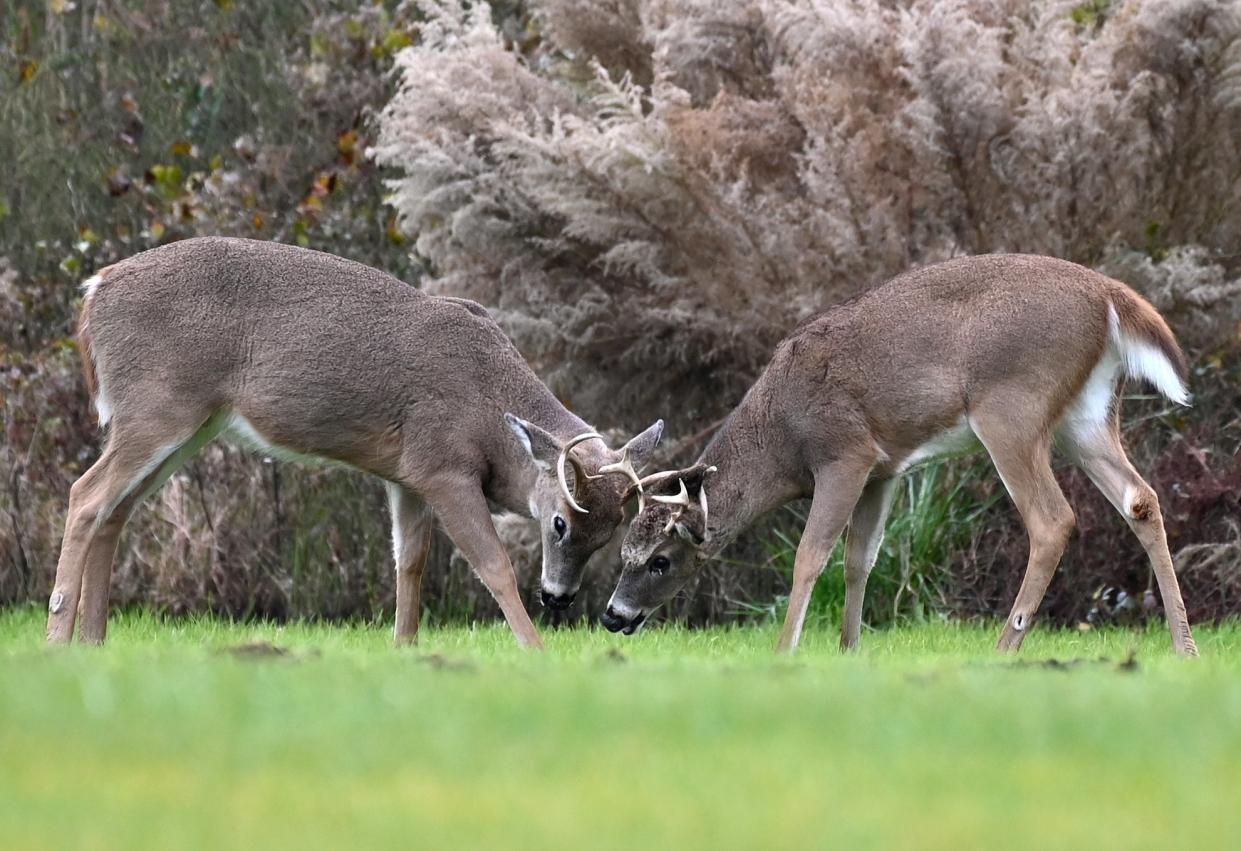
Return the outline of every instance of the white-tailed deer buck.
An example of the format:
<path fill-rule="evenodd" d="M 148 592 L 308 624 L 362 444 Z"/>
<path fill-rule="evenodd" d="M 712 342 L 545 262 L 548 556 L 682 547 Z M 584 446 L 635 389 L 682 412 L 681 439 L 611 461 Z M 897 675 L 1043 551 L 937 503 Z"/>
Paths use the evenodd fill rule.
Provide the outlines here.
<path fill-rule="evenodd" d="M 68 642 L 81 607 L 80 639 L 97 643 L 105 638 L 110 575 L 119 533 L 132 510 L 207 442 L 222 432 L 271 455 L 332 460 L 373 474 L 388 482 L 397 575 L 397 641 L 415 638 L 420 614 L 420 585 L 430 545 L 433 512 L 496 599 L 520 643 L 534 647 L 542 643 L 521 602 L 511 564 L 490 520 L 489 503 L 540 518 L 543 536 L 543 600 L 547 605 L 568 606 L 587 558 L 611 539 L 622 520 L 626 491 L 663 433 L 660 421 L 615 453 L 541 383 L 483 307 L 467 300 L 429 296 L 377 270 L 335 256 L 275 243 L 206 237 L 173 243 L 118 262 L 87 281 L 78 332 L 83 364 L 100 423 L 109 429 L 101 458 L 73 485 L 47 628 L 48 641 Z"/>
<path fill-rule="evenodd" d="M 647 507 L 634 518 L 622 545 L 623 573 L 602 620 L 610 630 L 631 633 L 695 574 L 703 559 L 718 552 L 755 518 L 797 497 L 813 498 L 796 556 L 793 583 L 779 648 L 792 651 L 798 642 L 813 586 L 842 530 L 849 528 L 845 558 L 846 600 L 841 642 L 845 649 L 857 645 L 865 586 L 875 560 L 898 476 L 917 462 L 981 445 L 989 453 L 1028 530 L 1031 551 L 1023 581 L 997 646 L 1016 651 L 1027 633 L 1074 525 L 1074 515 L 1053 475 L 1049 453 L 1055 440 L 1130 524 L 1151 560 L 1176 651 L 1192 656 L 1196 651 L 1167 545 L 1157 495 L 1133 468 L 1122 447 L 1117 410 L 1122 377 L 1142 378 L 1179 405 L 1187 403 L 1184 356 L 1158 311 L 1125 285 L 1069 262 L 1037 256 L 1001 255 L 962 258 L 910 272 L 802 324 L 780 344 L 767 368 L 692 468 L 647 476 Z"/>

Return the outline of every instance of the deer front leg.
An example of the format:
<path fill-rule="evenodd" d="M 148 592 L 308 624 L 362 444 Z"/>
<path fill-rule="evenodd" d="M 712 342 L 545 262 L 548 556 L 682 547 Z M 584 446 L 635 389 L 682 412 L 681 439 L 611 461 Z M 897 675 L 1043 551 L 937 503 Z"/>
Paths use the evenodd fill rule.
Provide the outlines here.
<path fill-rule="evenodd" d="M 781 652 L 792 652 L 798 644 L 810 598 L 816 581 L 842 532 L 865 485 L 871 464 L 837 462 L 815 473 L 815 490 L 807 522 L 797 550 L 793 580 L 785 622 L 777 648 Z"/>
<path fill-rule="evenodd" d="M 387 487 L 392 518 L 392 538 L 396 576 L 396 613 L 394 639 L 397 644 L 416 643 L 421 611 L 421 586 L 432 541 L 434 515 L 430 507 L 422 497 L 398 484 L 388 483 Z"/>
<path fill-rule="evenodd" d="M 477 479 L 455 478 L 437 484 L 427 491 L 429 500 L 446 532 L 463 554 L 496 600 L 518 641 L 523 646 L 542 650 L 543 644 L 520 598 L 513 568 L 494 527 L 487 504 Z"/>

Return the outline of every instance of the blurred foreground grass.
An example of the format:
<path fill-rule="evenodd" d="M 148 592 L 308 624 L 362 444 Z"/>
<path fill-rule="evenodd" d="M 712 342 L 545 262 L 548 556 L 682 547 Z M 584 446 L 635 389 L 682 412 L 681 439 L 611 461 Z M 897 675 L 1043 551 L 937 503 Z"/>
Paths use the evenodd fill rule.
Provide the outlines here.
<path fill-rule="evenodd" d="M 897 847 L 1225 847 L 1241 832 L 1241 625 L 1197 630 L 1203 658 L 1188 662 L 1171 657 L 1165 631 L 1033 632 L 1017 661 L 993 654 L 994 627 L 936 623 L 865 634 L 861 654 L 842 658 L 829 631 L 812 631 L 795 659 L 773 657 L 774 629 L 653 630 L 628 639 L 593 630 L 548 631 L 546 654 L 522 653 L 502 626 L 430 629 L 418 649 L 393 649 L 386 629 L 374 626 L 234 625 L 210 619 L 164 621 L 142 613 L 114 617 L 106 648 L 44 648 L 41 612 L 21 608 L 0 614 L 0 834 L 5 848 L 436 847 Z"/>

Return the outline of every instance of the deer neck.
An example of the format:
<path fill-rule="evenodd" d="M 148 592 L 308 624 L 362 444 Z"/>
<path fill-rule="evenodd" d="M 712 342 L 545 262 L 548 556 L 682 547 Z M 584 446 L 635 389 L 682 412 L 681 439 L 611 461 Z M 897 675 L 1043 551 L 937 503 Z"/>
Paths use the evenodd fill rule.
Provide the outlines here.
<path fill-rule="evenodd" d="M 698 460 L 702 463 L 714 466 L 718 469 L 706 479 L 705 488 L 709 512 L 707 541 L 702 553 L 708 557 L 719 553 L 756 519 L 803 494 L 804 489 L 786 459 L 774 454 L 773 441 L 762 439 L 766 425 L 755 421 L 743 403 L 725 423 Z"/>

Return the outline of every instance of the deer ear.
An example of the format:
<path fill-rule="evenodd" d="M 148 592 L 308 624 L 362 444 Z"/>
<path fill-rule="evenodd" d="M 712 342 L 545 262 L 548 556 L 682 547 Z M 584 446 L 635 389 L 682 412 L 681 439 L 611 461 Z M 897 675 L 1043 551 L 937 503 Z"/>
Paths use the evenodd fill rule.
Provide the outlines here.
<path fill-rule="evenodd" d="M 664 429 L 664 423 L 662 419 L 657 421 L 644 431 L 632 438 L 621 450 L 622 454 L 626 453 L 635 470 L 639 471 L 647 464 L 662 438 Z"/>
<path fill-rule="evenodd" d="M 510 413 L 504 413 L 506 423 L 516 436 L 533 461 L 543 470 L 551 470 L 557 461 L 561 448 L 559 441 L 551 434 L 537 425 L 521 419 Z"/>
<path fill-rule="evenodd" d="M 691 507 L 686 509 L 681 518 L 674 523 L 674 530 L 677 535 L 694 546 L 699 548 L 705 541 L 705 527 L 704 518 L 700 510 L 695 507 Z"/>
<path fill-rule="evenodd" d="M 679 475 L 680 480 L 684 482 L 689 496 L 696 500 L 708 476 L 715 471 L 714 467 L 699 463 L 684 471 Z"/>

